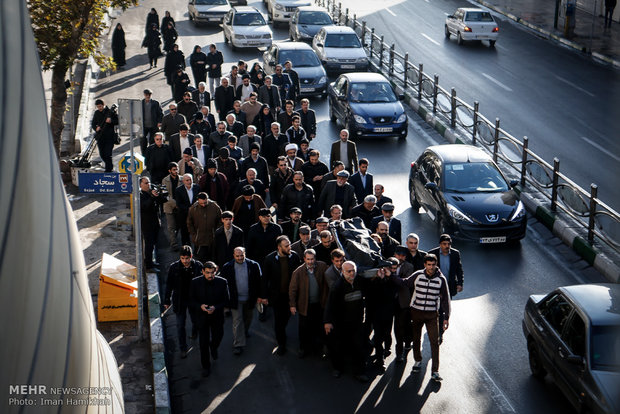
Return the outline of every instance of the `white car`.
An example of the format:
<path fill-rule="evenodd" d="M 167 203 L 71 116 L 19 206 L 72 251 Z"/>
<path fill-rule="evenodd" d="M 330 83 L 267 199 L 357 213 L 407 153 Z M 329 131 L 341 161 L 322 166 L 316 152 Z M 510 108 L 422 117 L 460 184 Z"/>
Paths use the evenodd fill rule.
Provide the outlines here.
<path fill-rule="evenodd" d="M 352 28 L 345 26 L 326 26 L 321 28 L 314 38 L 312 43 L 312 47 L 328 72 L 357 71 L 367 71 L 369 67 L 369 60 L 358 36 Z"/>
<path fill-rule="evenodd" d="M 267 48 L 271 46 L 273 38 L 272 32 L 262 14 L 255 7 L 246 6 L 232 8 L 225 17 L 222 24 L 224 37 L 226 43 L 230 42 L 233 50 L 239 47 L 248 47 Z"/>
<path fill-rule="evenodd" d="M 299 7 L 304 6 L 309 6 L 313 3 L 308 0 L 267 0 L 267 6 L 269 13 L 271 19 L 275 28 L 278 24 L 283 23 L 288 23 L 295 12 Z"/>
<path fill-rule="evenodd" d="M 221 23 L 225 15 L 232 8 L 228 0 L 190 0 L 188 4 L 188 9 L 189 19 L 195 23 L 196 25 L 201 23 L 210 24 L 217 24 Z"/>
<path fill-rule="evenodd" d="M 457 44 L 462 45 L 464 41 L 477 40 L 477 41 L 488 40 L 491 47 L 494 47 L 496 41 L 499 33 L 499 28 L 497 23 L 494 19 L 490 12 L 477 8 L 458 8 L 454 14 L 446 17 L 445 28 L 445 36 L 449 39 L 451 35 L 457 36 Z"/>

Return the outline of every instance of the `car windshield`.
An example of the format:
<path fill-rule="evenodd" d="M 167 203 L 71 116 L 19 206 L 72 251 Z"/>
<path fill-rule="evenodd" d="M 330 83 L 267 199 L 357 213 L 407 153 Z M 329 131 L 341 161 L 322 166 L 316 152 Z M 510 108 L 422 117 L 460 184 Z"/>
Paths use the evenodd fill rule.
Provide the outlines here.
<path fill-rule="evenodd" d="M 620 326 L 593 326 L 591 338 L 591 362 L 592 368 L 596 370 L 613 371 L 620 369 Z"/>
<path fill-rule="evenodd" d="M 347 34 L 328 34 L 326 37 L 324 47 L 340 48 L 357 48 L 361 47 L 360 42 L 356 34 L 351 33 Z"/>
<path fill-rule="evenodd" d="M 238 26 L 254 26 L 267 25 L 263 17 L 260 13 L 236 13 L 233 20 L 233 25 Z"/>
<path fill-rule="evenodd" d="M 508 191 L 509 187 L 505 180 L 495 165 L 491 162 L 466 162 L 464 163 L 454 163 L 445 165 L 444 185 L 444 191 L 464 193 L 489 192 L 503 192 Z"/>
<path fill-rule="evenodd" d="M 196 5 L 225 5 L 227 4 L 227 0 L 196 0 Z"/>
<path fill-rule="evenodd" d="M 472 22 L 494 22 L 492 15 L 488 12 L 481 11 L 477 12 L 468 12 L 465 18 L 465 21 Z"/>
<path fill-rule="evenodd" d="M 332 24 L 332 20 L 326 12 L 320 11 L 310 11 L 304 12 L 299 14 L 299 18 L 298 23 L 300 24 L 313 25 L 328 25 Z"/>
<path fill-rule="evenodd" d="M 369 103 L 394 102 L 398 100 L 392 89 L 390 84 L 387 82 L 382 82 L 378 83 L 355 83 L 351 84 L 349 95 L 349 102 Z"/>
<path fill-rule="evenodd" d="M 320 66 L 320 62 L 317 57 L 313 50 L 281 50 L 278 57 L 279 63 L 283 63 L 289 60 L 291 61 L 293 68 L 306 67 L 313 67 Z"/>

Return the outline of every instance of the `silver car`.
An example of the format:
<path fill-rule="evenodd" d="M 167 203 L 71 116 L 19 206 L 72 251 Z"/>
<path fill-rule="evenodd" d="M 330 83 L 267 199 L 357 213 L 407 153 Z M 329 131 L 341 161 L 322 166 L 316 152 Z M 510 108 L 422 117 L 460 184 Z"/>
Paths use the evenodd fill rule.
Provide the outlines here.
<path fill-rule="evenodd" d="M 369 60 L 358 36 L 352 28 L 344 26 L 327 26 L 320 29 L 313 40 L 312 47 L 328 72 L 359 71 L 367 71 L 369 67 Z"/>
<path fill-rule="evenodd" d="M 311 42 L 314 37 L 321 28 L 325 26 L 332 26 L 334 23 L 331 17 L 325 8 L 314 6 L 306 6 L 302 7 L 299 7 L 291 19 L 289 26 L 289 38 L 295 41 L 304 41 Z"/>
<path fill-rule="evenodd" d="M 218 24 L 222 23 L 224 17 L 231 8 L 231 6 L 228 0 L 190 0 L 188 4 L 188 9 L 189 19 L 196 24 L 204 23 L 205 24 Z"/>

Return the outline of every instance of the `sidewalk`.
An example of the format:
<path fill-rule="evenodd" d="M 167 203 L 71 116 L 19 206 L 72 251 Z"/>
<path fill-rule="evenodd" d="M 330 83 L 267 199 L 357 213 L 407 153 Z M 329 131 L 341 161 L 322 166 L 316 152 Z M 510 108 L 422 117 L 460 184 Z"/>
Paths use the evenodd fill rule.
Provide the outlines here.
<path fill-rule="evenodd" d="M 556 0 L 476 0 L 477 2 L 506 16 L 538 32 L 545 37 L 555 40 L 585 53 L 590 53 L 596 59 L 612 64 L 616 67 L 620 67 L 620 24 L 618 20 L 618 13 L 619 7 L 616 7 L 612 27 L 605 29 L 601 8 L 597 7 L 597 13 L 594 17 L 591 10 L 586 12 L 579 4 L 584 4 L 590 9 L 592 1 L 579 1 L 576 13 L 576 23 L 573 37 L 569 39 L 564 36 L 563 27 L 563 21 L 559 18 L 557 30 L 553 27 L 554 21 Z M 603 0 L 598 0 L 597 5 L 601 4 Z"/>

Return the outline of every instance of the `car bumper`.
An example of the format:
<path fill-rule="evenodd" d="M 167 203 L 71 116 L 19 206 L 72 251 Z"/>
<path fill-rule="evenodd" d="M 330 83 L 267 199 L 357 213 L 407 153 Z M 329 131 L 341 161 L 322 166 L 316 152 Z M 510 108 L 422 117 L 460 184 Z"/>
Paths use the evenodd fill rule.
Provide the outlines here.
<path fill-rule="evenodd" d="M 294 13 L 294 11 L 289 12 L 278 10 L 274 10 L 273 14 L 272 15 L 272 20 L 275 22 L 289 22 Z"/>
<path fill-rule="evenodd" d="M 300 90 L 300 95 L 303 96 L 307 96 L 320 95 L 326 93 L 327 85 L 326 83 L 322 84 L 306 85 L 301 85 Z"/>
<path fill-rule="evenodd" d="M 461 36 L 465 41 L 482 40 L 497 40 L 498 36 L 498 33 L 479 33 L 461 32 Z"/>
<path fill-rule="evenodd" d="M 355 123 L 354 125 L 350 125 L 350 137 L 375 137 L 398 136 L 407 136 L 407 122 L 402 123 L 386 124 L 379 125 L 373 124 L 361 124 Z"/>
<path fill-rule="evenodd" d="M 224 14 L 220 15 L 217 15 L 212 14 L 208 15 L 199 15 L 195 16 L 194 20 L 199 23 L 212 24 L 218 24 L 222 23 L 225 15 Z"/>
<path fill-rule="evenodd" d="M 488 244 L 499 243 L 522 240 L 525 236 L 527 224 L 526 217 L 519 222 L 504 223 L 500 225 L 491 226 L 487 225 L 477 225 L 469 223 L 457 223 L 454 227 L 454 236 L 460 239 L 475 242 L 482 244 Z"/>
<path fill-rule="evenodd" d="M 232 38 L 232 44 L 236 47 L 243 48 L 248 47 L 246 48 L 254 47 L 259 48 L 270 47 L 272 44 L 272 39 L 238 39 Z"/>
<path fill-rule="evenodd" d="M 368 71 L 369 67 L 369 63 L 368 61 L 352 63 L 346 62 L 340 62 L 322 61 L 323 64 L 326 71 L 331 72 L 336 72 L 359 71 Z"/>

